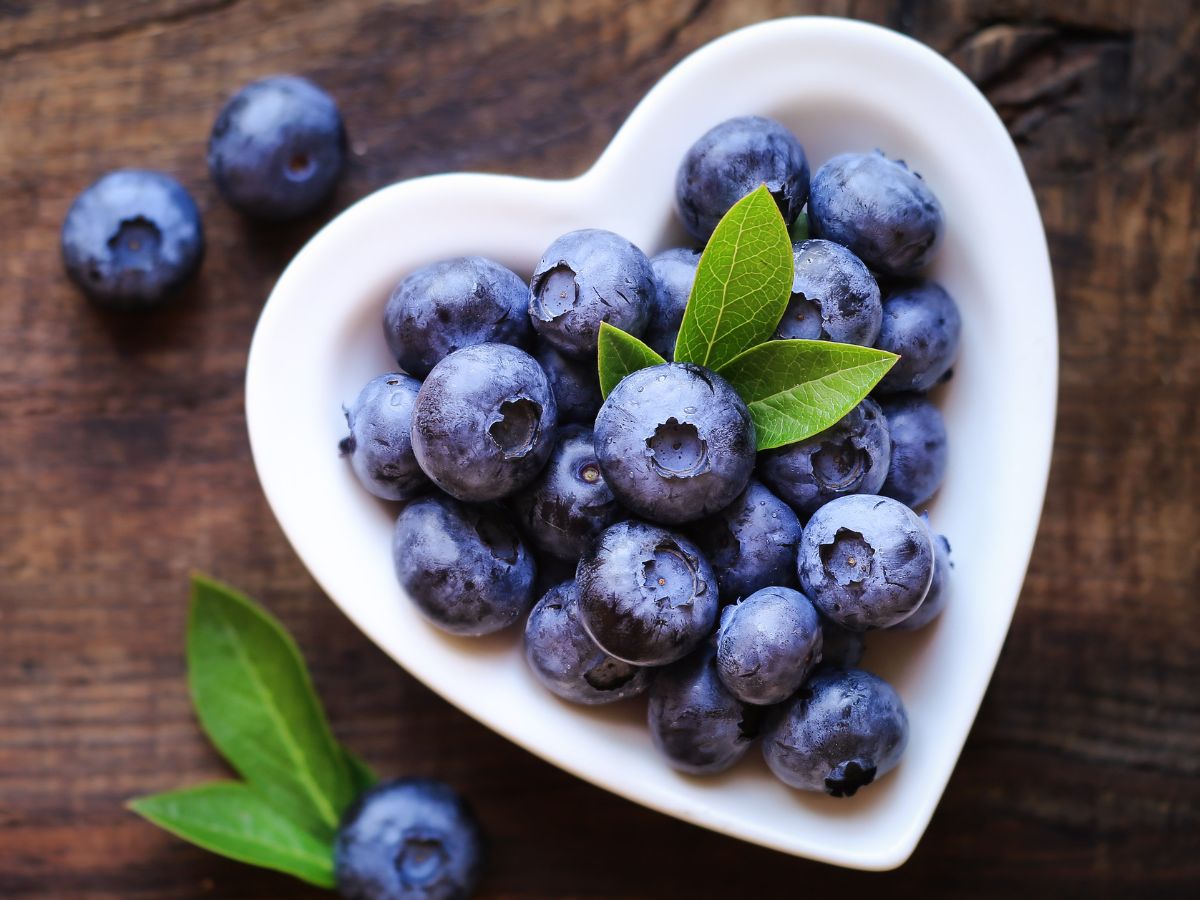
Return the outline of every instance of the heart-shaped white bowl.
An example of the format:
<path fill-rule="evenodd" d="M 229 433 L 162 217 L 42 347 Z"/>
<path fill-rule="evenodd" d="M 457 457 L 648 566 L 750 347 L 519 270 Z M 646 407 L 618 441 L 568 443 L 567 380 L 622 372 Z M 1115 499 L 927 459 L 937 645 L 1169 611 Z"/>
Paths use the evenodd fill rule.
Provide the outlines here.
<path fill-rule="evenodd" d="M 453 174 L 416 179 L 380 190 L 345 211 L 311 240 L 284 272 L 263 311 L 248 359 L 246 409 L 253 455 L 266 496 L 288 538 L 323 589 L 362 630 L 413 675 L 478 720 L 561 768 L 644 805 L 706 827 L 793 854 L 865 869 L 891 869 L 908 858 L 933 813 L 977 711 L 1010 622 L 1034 540 L 1047 478 L 1055 413 L 1057 351 L 1054 295 L 1044 234 L 1029 183 L 1002 123 L 977 89 L 945 59 L 918 43 L 882 28 L 839 19 L 801 18 L 767 22 L 730 34 L 684 59 L 645 97 L 593 167 L 579 178 L 555 182 L 489 175 Z M 406 273 L 433 260 L 464 254 L 490 255 L 527 277 L 546 246 L 565 231 L 590 225 L 615 230 L 652 253 L 684 241 L 673 212 L 674 175 L 685 150 L 700 134 L 724 118 L 751 113 L 773 116 L 795 130 L 815 167 L 836 152 L 880 148 L 919 169 L 945 205 L 946 240 L 931 274 L 958 298 L 964 321 L 961 360 L 941 397 L 951 440 L 949 471 L 931 518 L 953 543 L 952 599 L 940 622 L 920 633 L 871 635 L 864 665 L 895 683 L 910 712 L 911 742 L 899 769 L 850 800 L 793 792 L 770 776 L 756 751 L 728 774 L 703 780 L 674 773 L 652 750 L 641 703 L 591 711 L 569 706 L 542 689 L 525 668 L 518 629 L 486 639 L 456 639 L 431 628 L 405 598 L 394 577 L 390 539 L 396 509 L 367 495 L 336 451 L 345 430 L 341 409 L 370 377 L 394 368 L 381 333 L 381 314 L 390 289 Z"/>

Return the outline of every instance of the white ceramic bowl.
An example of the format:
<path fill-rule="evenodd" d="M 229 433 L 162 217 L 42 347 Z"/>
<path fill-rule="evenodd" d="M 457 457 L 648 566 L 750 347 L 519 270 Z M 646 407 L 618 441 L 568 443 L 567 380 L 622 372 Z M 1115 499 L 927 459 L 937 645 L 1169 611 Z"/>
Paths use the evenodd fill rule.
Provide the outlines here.
<path fill-rule="evenodd" d="M 892 868 L 907 860 L 933 813 L 979 706 L 1010 622 L 1034 539 L 1047 477 L 1055 414 L 1057 351 L 1053 287 L 1042 225 L 1025 172 L 1000 120 L 977 89 L 945 59 L 917 42 L 875 26 L 827 17 L 769 21 L 733 33 L 697 51 L 669 72 L 642 101 L 593 167 L 578 178 L 554 182 L 491 175 L 453 174 L 416 179 L 380 190 L 345 211 L 311 240 L 283 273 L 261 316 L 248 362 L 246 409 L 254 460 L 267 498 L 296 551 L 325 591 L 360 628 L 413 675 L 478 720 L 555 765 L 639 803 L 709 828 L 796 855 L 864 869 Z M 795 130 L 814 168 L 837 151 L 882 149 L 920 171 L 945 205 L 946 239 L 932 273 L 959 300 L 964 321 L 961 359 L 941 397 L 952 447 L 946 482 L 932 509 L 933 523 L 953 544 L 952 598 L 942 620 L 920 633 L 871 635 L 864 665 L 895 684 L 909 709 L 912 740 L 898 769 L 849 800 L 790 791 L 768 774 L 756 749 L 724 776 L 704 779 L 675 774 L 653 751 L 638 702 L 593 711 L 569 706 L 542 689 L 525 667 L 518 628 L 487 639 L 455 639 L 430 627 L 405 598 L 393 574 L 390 537 L 396 509 L 361 490 L 336 446 L 345 429 L 341 409 L 369 378 L 393 368 L 379 325 L 389 289 L 409 271 L 432 260 L 464 254 L 487 254 L 527 277 L 546 246 L 561 233 L 588 225 L 614 229 L 651 253 L 683 241 L 673 210 L 674 172 L 690 143 L 724 118 L 751 113 L 773 116 Z"/>

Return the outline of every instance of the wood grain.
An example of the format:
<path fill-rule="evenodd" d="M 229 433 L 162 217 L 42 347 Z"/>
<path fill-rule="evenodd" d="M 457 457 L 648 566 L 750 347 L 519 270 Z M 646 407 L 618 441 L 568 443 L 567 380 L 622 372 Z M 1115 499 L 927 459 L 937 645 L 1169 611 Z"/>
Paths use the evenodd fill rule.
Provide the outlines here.
<path fill-rule="evenodd" d="M 995 896 L 1184 897 L 1200 888 L 1200 420 L 1200 141 L 1200 11 L 1191 4 L 1079 0 L 1067 6 L 1022 2 L 778 2 L 771 0 L 324 3 L 299 0 L 0 0 L 0 819 L 0 897 L 317 897 L 283 878 L 215 859 L 150 828 L 121 808 L 128 796 L 212 777 L 223 768 L 197 731 L 184 689 L 182 647 L 187 572 L 204 569 L 263 599 L 298 636 L 340 736 L 385 772 L 433 774 L 458 784 L 474 800 L 494 839 L 486 895 L 509 897 Z M 557 177 L 582 171 L 647 88 L 686 52 L 738 25 L 795 11 L 854 15 L 904 30 L 947 54 L 984 88 L 1010 127 L 1031 175 L 1050 238 L 1059 300 L 1062 365 L 1059 421 L 1049 498 L 1026 588 L 992 687 L 934 822 L 909 865 L 885 876 L 845 872 L 743 845 L 637 808 L 545 765 L 453 710 L 390 663 L 319 594 L 272 520 L 255 482 L 244 431 L 241 392 L 247 344 L 261 303 L 284 263 L 329 214 L 395 178 L 462 168 Z M 248 79 L 281 70 L 307 73 L 337 96 L 352 135 L 353 163 L 328 211 L 289 228 L 251 229 L 217 199 L 204 171 L 203 142 L 222 97 Z M 84 304 L 61 275 L 56 234 L 73 195 L 108 168 L 133 164 L 169 169 L 193 190 L 204 212 L 210 246 L 202 276 L 173 309 L 139 318 L 103 315 Z"/>

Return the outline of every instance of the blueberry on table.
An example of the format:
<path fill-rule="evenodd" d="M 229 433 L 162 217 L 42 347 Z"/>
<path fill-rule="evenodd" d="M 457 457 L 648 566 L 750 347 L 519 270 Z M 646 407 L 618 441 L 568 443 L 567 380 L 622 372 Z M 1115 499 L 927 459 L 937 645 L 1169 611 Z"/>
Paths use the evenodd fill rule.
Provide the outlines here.
<path fill-rule="evenodd" d="M 380 784 L 366 792 L 345 812 L 335 840 L 334 861 L 339 895 L 347 900 L 464 900 L 473 894 L 481 876 L 485 849 L 484 835 L 471 808 L 453 788 L 443 782 L 422 778 L 405 778 Z"/>
<path fill-rule="evenodd" d="M 435 366 L 420 388 L 413 413 L 412 445 L 419 465 L 438 487 L 460 500 L 479 502 L 505 497 L 534 481 L 553 449 L 557 418 L 556 402 L 544 372 L 529 354 L 507 344 L 488 343 L 475 345 L 450 354 Z"/>
<path fill-rule="evenodd" d="M 715 512 L 732 502 L 746 487 L 755 463 L 755 431 L 746 405 L 726 380 L 706 369 L 689 363 L 669 363 L 638 370 L 622 380 L 610 393 L 597 416 L 595 426 L 596 453 L 603 473 L 618 501 L 638 515 L 659 522 L 671 524 L 694 520 Z"/>
<path fill-rule="evenodd" d="M 818 614 L 809 599 L 799 592 L 785 587 L 766 587 L 722 610 L 716 644 L 716 668 L 722 683 L 738 699 L 749 704 L 768 705 L 784 701 L 803 684 L 822 655 L 822 631 Z"/>
<path fill-rule="evenodd" d="M 532 606 L 536 568 L 532 555 L 509 520 L 500 509 L 465 505 L 443 495 L 432 495 L 412 501 L 400 513 L 394 530 L 393 551 L 397 579 L 423 614 L 435 625 L 454 634 L 474 636 L 492 633 L 514 624 Z"/>
<path fill-rule="evenodd" d="M 99 179 L 76 198 L 65 218 L 61 234 L 61 251 L 66 271 L 74 283 L 97 305 L 115 309 L 138 309 L 156 306 L 176 292 L 198 270 L 204 251 L 204 236 L 199 210 L 187 190 L 170 176 L 154 171 L 128 169 L 114 171 Z"/>
<path fill-rule="evenodd" d="M 518 275 L 493 260 L 478 256 L 444 260 L 427 265 L 407 275 L 394 289 L 386 304 L 383 323 L 384 333 L 389 347 L 403 371 L 424 379 L 438 362 L 456 350 L 484 343 L 504 343 L 526 348 L 533 334 L 526 310 L 528 287 Z"/>
<path fill-rule="evenodd" d="M 577 423 L 591 426 L 603 401 L 596 359 L 579 360 L 562 355 L 554 347 L 540 339 L 534 355 L 545 372 L 557 402 L 559 423 Z"/>
<path fill-rule="evenodd" d="M 636 665 L 659 666 L 684 657 L 711 633 L 716 620 L 719 598 L 715 574 L 696 546 L 686 538 L 655 525 L 628 520 L 609 527 L 599 535 L 580 560 L 577 572 L 580 618 L 591 637 L 610 655 Z"/>
<path fill-rule="evenodd" d="M 847 797 L 892 770 L 898 763 L 907 744 L 909 727 L 906 711 L 897 693 L 886 681 L 868 672 L 853 669 L 820 671 L 773 715 L 763 734 L 763 753 L 769 767 L 779 779 L 793 788 L 827 793 L 835 797 Z"/>
<path fill-rule="evenodd" d="M 928 624 L 943 613 L 949 594 L 949 574 L 953 564 L 950 557 L 951 549 L 948 540 L 942 535 L 933 535 L 934 557 L 934 571 L 930 587 L 925 599 L 916 611 L 892 627 L 897 630 L 917 630 Z"/>
<path fill-rule="evenodd" d="M 813 239 L 794 245 L 794 272 L 791 298 L 775 334 L 778 339 L 823 340 L 867 346 L 873 346 L 880 332 L 882 313 L 879 285 L 865 264 L 845 247 L 825 240 Z"/>
<path fill-rule="evenodd" d="M 677 335 L 695 279 L 701 252 L 688 248 L 673 248 L 665 251 L 651 258 L 650 262 L 656 281 L 656 305 L 643 337 L 644 342 L 668 361 L 672 361 Z"/>
<path fill-rule="evenodd" d="M 946 378 L 958 354 L 961 331 L 961 317 L 954 299 L 937 283 L 928 282 L 894 292 L 883 300 L 883 321 L 876 347 L 901 355 L 899 359 L 875 388 L 878 394 L 928 390 Z"/>
<path fill-rule="evenodd" d="M 595 455 L 592 430 L 578 425 L 572 425 L 559 429 L 548 463 L 532 484 L 514 496 L 512 503 L 523 531 L 538 549 L 566 560 L 576 561 L 594 537 L 620 517 L 622 513 L 602 474 Z"/>
<path fill-rule="evenodd" d="M 848 153 L 835 156 L 820 167 L 813 176 L 808 211 L 813 235 L 847 247 L 873 270 L 892 276 L 909 276 L 924 268 L 934 256 L 943 233 L 943 214 L 938 200 L 920 176 L 900 161 L 890 160 L 879 151 L 868 153 Z"/>
<path fill-rule="evenodd" d="M 842 669 L 855 667 L 861 662 L 865 649 L 865 640 L 862 632 L 849 630 L 837 624 L 823 615 L 819 615 L 822 634 L 822 651 L 819 667 L 823 669 L 829 668 Z"/>
<path fill-rule="evenodd" d="M 799 216 L 809 195 L 809 166 L 802 146 L 793 134 L 776 120 L 757 116 L 746 116 L 726 120 L 702 135 L 685 155 L 676 176 L 676 205 L 680 218 L 688 232 L 699 241 L 706 242 L 720 220 L 733 205 L 761 185 L 766 185 L 788 226 Z"/>
<path fill-rule="evenodd" d="M 639 695 L 648 688 L 653 670 L 629 664 L 605 653 L 586 632 L 579 618 L 576 586 L 572 580 L 555 586 L 535 605 L 526 623 L 524 639 L 526 660 L 536 677 L 548 690 L 568 701 L 588 705 L 606 704 Z"/>
<path fill-rule="evenodd" d="M 890 439 L 885 418 L 876 401 L 865 399 L 834 425 L 802 441 L 762 453 L 759 461 L 758 474 L 765 484 L 803 517 L 811 515 L 815 510 L 836 497 L 857 494 L 873 494 L 879 491 L 886 479 L 890 455 Z"/>
<path fill-rule="evenodd" d="M 743 757 L 757 734 L 762 712 L 755 707 L 743 703 L 730 693 L 718 676 L 715 651 L 710 641 L 687 657 L 657 672 L 649 693 L 648 722 L 653 743 L 674 769 L 691 774 L 700 775 L 716 774 L 730 768 Z"/>
<path fill-rule="evenodd" d="M 353 471 L 363 486 L 372 494 L 386 500 L 407 500 L 429 487 L 430 482 L 418 465 L 411 443 L 412 416 L 420 382 L 404 374 L 390 373 L 373 378 L 358 395 L 353 405 L 344 411 L 350 432 L 339 444 L 342 453 L 348 457 Z"/>
<path fill-rule="evenodd" d="M 902 394 L 880 398 L 880 405 L 888 425 L 891 444 L 890 460 L 887 477 L 879 492 L 914 508 L 927 502 L 942 484 L 948 457 L 947 434 L 942 414 L 923 394 Z"/>
<path fill-rule="evenodd" d="M 797 548 L 801 532 L 801 523 L 793 510 L 758 481 L 752 479 L 742 493 L 723 509 L 690 527 L 689 533 L 711 564 L 719 583 L 722 599 L 732 601 L 770 586 L 790 587 L 796 583 Z"/>
<path fill-rule="evenodd" d="M 639 248 L 621 236 L 601 229 L 585 229 L 568 233 L 556 239 L 544 253 L 533 274 L 528 301 L 529 316 L 537 333 L 564 354 L 582 360 L 595 360 L 600 324 L 606 322 L 635 336 L 642 334 L 655 307 L 655 281 L 649 260 Z"/>
<path fill-rule="evenodd" d="M 343 169 L 346 155 L 346 139 L 340 112 L 331 97 L 307 79 L 282 74 L 256 81 L 242 88 L 225 104 L 215 120 L 208 144 L 208 168 L 221 195 L 240 212 L 254 218 L 280 221 L 299 217 L 316 209 L 331 193 Z"/>
<path fill-rule="evenodd" d="M 915 612 L 926 596 L 933 576 L 934 552 L 927 526 L 911 509 L 890 498 L 862 494 L 838 498 L 816 510 L 803 530 L 799 551 L 799 576 L 802 589 L 821 613 L 843 627 L 857 631 L 894 625 Z"/>

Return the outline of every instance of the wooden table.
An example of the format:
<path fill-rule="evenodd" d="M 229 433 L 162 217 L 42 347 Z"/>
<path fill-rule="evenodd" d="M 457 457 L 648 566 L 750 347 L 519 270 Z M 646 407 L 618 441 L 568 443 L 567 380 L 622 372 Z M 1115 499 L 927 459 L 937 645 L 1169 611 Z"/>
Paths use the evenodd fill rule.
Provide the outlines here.
<path fill-rule="evenodd" d="M 1047 896 L 1192 896 L 1200 883 L 1200 415 L 1200 154 L 1200 10 L 1187 3 L 1075 1 L 1051 16 L 1030 15 L 1031 3 L 721 2 L 715 0 L 379 3 L 284 0 L 0 0 L 0 897 L 318 897 L 289 880 L 210 857 L 146 825 L 121 807 L 131 795 L 199 781 L 224 771 L 194 724 L 184 684 L 182 644 L 188 572 L 207 570 L 260 598 L 297 634 L 339 734 L 385 772 L 433 774 L 462 786 L 487 822 L 495 846 L 485 893 L 505 897 Z M 548 766 L 458 713 L 392 664 L 322 596 L 282 537 L 255 483 L 242 416 L 242 378 L 248 342 L 262 302 L 283 265 L 327 215 L 391 180 L 457 168 L 567 177 L 587 166 L 646 89 L 686 52 L 744 22 L 802 11 L 851 14 L 894 26 L 946 52 L 984 88 L 1011 128 L 1033 180 L 1050 238 L 1058 291 L 1063 359 L 1058 434 L 1045 515 L 1020 607 L 988 696 L 939 811 L 910 864 L 890 875 L 850 873 L 741 844 L 641 809 Z M 288 228 L 251 228 L 218 199 L 204 169 L 204 141 L 221 98 L 246 80 L 282 70 L 308 74 L 339 99 L 353 142 L 351 169 L 327 213 Z M 106 169 L 132 164 L 171 170 L 192 189 L 204 212 L 210 247 L 201 278 L 171 310 L 143 317 L 105 315 L 84 304 L 62 275 L 56 234 L 72 196 Z"/>

